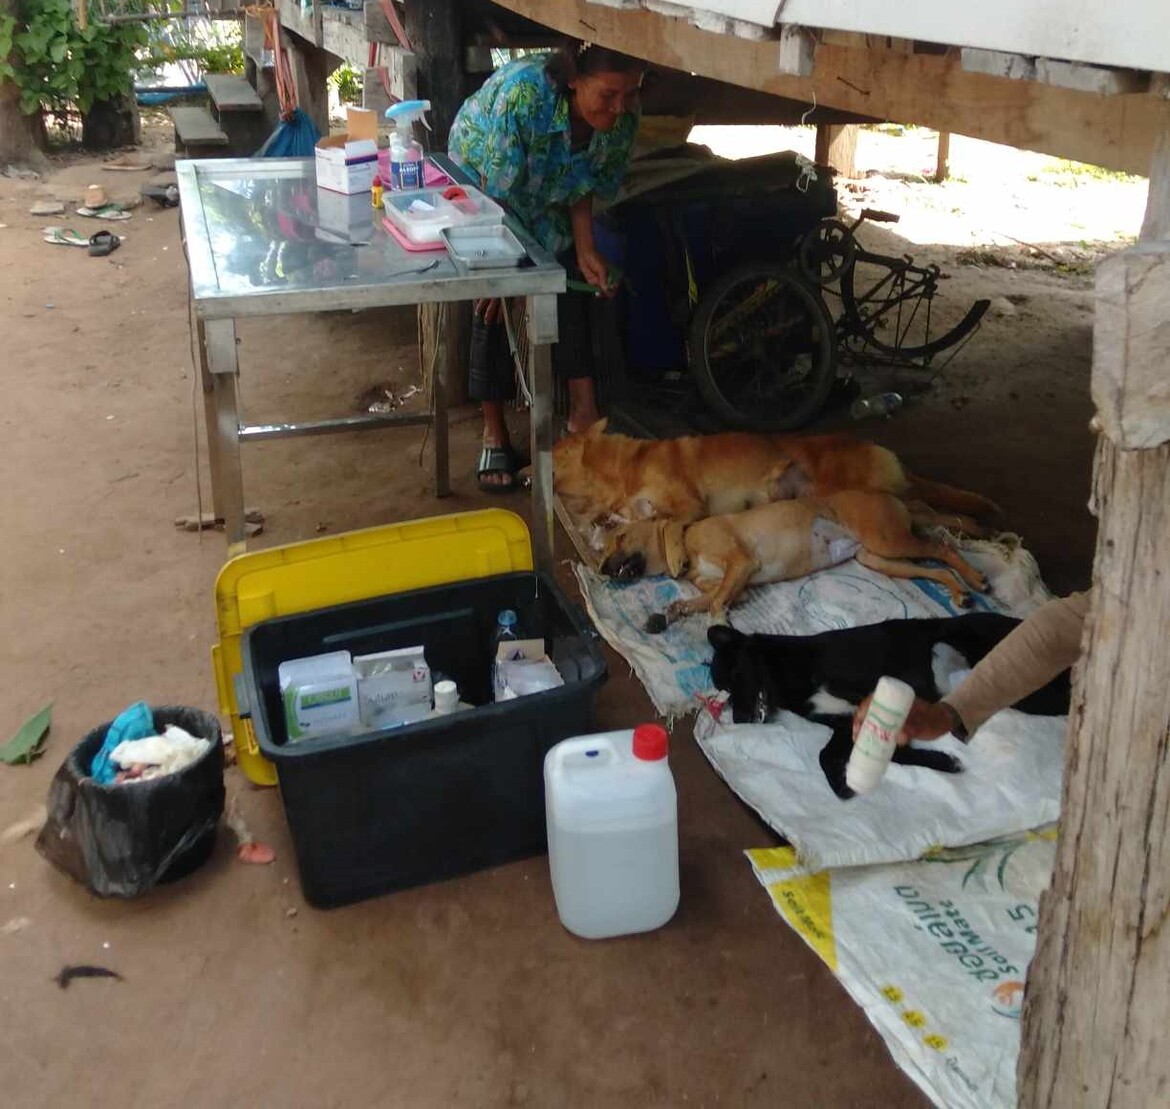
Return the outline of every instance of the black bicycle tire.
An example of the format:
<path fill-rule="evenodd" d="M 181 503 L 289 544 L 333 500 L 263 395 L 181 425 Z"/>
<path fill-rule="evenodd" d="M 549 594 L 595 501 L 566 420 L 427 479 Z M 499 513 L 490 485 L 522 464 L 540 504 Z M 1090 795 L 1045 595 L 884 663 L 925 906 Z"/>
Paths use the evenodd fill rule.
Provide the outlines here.
<path fill-rule="evenodd" d="M 959 323 L 949 331 L 928 343 L 915 346 L 896 346 L 883 342 L 872 333 L 865 335 L 865 342 L 883 354 L 910 359 L 929 358 L 959 342 L 978 326 L 990 305 L 990 300 L 980 299 L 974 303 Z M 855 333 L 863 329 L 868 321 L 863 318 L 858 310 L 853 281 L 855 270 L 854 265 L 841 276 L 840 285 L 843 313 L 850 332 Z M 856 260 L 868 262 L 867 258 L 862 257 Z M 896 306 L 896 299 L 889 307 Z"/>
<path fill-rule="evenodd" d="M 690 368 L 692 377 L 704 402 L 713 412 L 732 426 L 752 430 L 776 432 L 792 430 L 809 422 L 825 405 L 836 379 L 836 349 L 834 325 L 817 287 L 789 267 L 777 263 L 755 262 L 734 267 L 714 281 L 702 296 L 693 315 L 689 331 Z M 706 351 L 706 334 L 713 315 L 726 293 L 743 281 L 763 277 L 775 278 L 796 291 L 820 327 L 819 355 L 812 376 L 812 390 L 803 402 L 778 416 L 761 418 L 759 412 L 743 413 L 724 396 L 711 370 Z"/>
<path fill-rule="evenodd" d="M 833 218 L 826 218 L 817 224 L 802 236 L 798 250 L 798 258 L 801 275 L 816 285 L 826 285 L 839 278 L 854 265 L 858 249 L 852 230 L 844 221 Z M 824 272 L 814 274 L 811 260 L 807 256 L 811 251 L 811 247 L 821 232 L 831 228 L 843 232 L 841 247 L 843 258 L 838 264 L 828 266 Z"/>

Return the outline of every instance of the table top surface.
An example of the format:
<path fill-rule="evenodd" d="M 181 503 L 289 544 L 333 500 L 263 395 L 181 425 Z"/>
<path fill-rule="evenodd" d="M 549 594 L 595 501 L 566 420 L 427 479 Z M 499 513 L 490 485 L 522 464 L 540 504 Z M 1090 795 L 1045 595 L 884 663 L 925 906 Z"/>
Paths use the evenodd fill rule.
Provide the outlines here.
<path fill-rule="evenodd" d="M 204 319 L 475 299 L 483 297 L 553 294 L 565 291 L 565 270 L 514 221 L 508 223 L 528 251 L 528 258 L 517 267 L 468 270 L 444 251 L 408 252 L 383 228 L 381 211 L 373 209 L 369 192 L 349 196 L 317 188 L 314 159 L 251 158 L 186 160 L 176 162 L 187 255 L 196 310 Z M 449 172 L 459 172 L 442 156 L 434 160 Z"/>

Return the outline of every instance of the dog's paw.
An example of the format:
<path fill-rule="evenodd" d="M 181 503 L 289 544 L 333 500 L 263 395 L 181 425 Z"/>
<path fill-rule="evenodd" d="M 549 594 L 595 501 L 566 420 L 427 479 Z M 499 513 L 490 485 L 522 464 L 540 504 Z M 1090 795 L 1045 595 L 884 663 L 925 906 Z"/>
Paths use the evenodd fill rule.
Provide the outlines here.
<path fill-rule="evenodd" d="M 825 746 L 817 757 L 828 784 L 836 796 L 842 800 L 848 800 L 854 797 L 854 791 L 846 784 L 846 762 L 835 757 L 829 746 Z"/>
<path fill-rule="evenodd" d="M 963 772 L 963 765 L 957 758 L 944 752 L 916 746 L 904 746 L 897 749 L 894 754 L 893 761 L 902 765 L 919 767 L 943 773 L 954 774 Z"/>
<path fill-rule="evenodd" d="M 770 711 L 768 701 L 765 692 L 761 690 L 757 695 L 753 709 L 752 718 L 752 723 L 761 724 L 766 722 Z"/>
<path fill-rule="evenodd" d="M 665 631 L 669 623 L 666 615 L 661 613 L 652 613 L 647 619 L 645 627 L 645 631 L 649 634 L 657 635 Z"/>
<path fill-rule="evenodd" d="M 920 765 L 938 772 L 950 774 L 963 773 L 963 764 L 954 756 L 941 752 L 923 752 L 927 757 Z"/>

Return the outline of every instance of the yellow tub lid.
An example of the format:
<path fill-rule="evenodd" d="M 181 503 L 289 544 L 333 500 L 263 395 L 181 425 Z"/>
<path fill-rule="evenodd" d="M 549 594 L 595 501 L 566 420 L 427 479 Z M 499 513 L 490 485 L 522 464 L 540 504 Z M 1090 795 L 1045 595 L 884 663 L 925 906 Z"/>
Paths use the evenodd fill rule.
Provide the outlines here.
<path fill-rule="evenodd" d="M 240 718 L 236 684 L 242 680 L 241 633 L 260 621 L 390 594 L 533 568 L 530 538 L 523 519 L 504 509 L 486 509 L 375 527 L 244 554 L 227 561 L 216 579 L 215 595 L 218 642 L 211 652 L 221 712 L 231 718 L 238 763 L 247 777 L 258 784 L 275 784 L 275 769 L 259 753 L 248 718 Z"/>

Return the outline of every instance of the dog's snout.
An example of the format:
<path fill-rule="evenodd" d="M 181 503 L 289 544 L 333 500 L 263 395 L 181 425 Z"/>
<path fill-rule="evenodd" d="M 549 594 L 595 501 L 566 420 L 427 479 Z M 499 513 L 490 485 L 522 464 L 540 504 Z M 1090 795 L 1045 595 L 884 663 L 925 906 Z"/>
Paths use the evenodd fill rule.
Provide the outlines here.
<path fill-rule="evenodd" d="M 604 575 L 620 581 L 633 581 L 641 577 L 645 572 L 645 556 L 640 552 L 631 553 L 615 552 L 606 558 L 601 565 L 601 571 Z"/>

